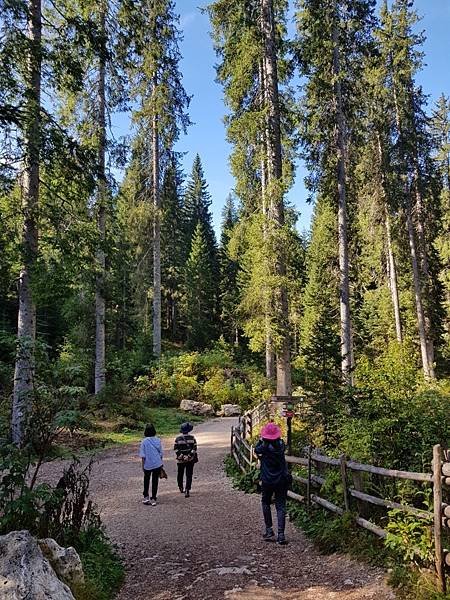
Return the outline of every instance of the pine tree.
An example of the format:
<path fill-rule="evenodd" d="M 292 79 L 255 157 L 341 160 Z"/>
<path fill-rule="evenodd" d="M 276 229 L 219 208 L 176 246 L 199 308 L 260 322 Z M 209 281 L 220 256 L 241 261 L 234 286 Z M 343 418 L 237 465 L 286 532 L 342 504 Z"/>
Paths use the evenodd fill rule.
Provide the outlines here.
<path fill-rule="evenodd" d="M 395 154 L 393 158 L 398 180 L 402 182 L 402 187 L 399 191 L 401 207 L 404 211 L 409 244 L 412 275 L 422 366 L 425 378 L 434 378 L 434 340 L 437 336 L 437 321 L 435 314 L 438 307 L 430 298 L 438 298 L 439 294 L 434 285 L 434 273 L 433 240 L 437 226 L 436 202 L 430 156 L 430 149 L 426 115 L 424 110 L 425 102 L 421 88 L 414 84 L 415 73 L 421 65 L 421 52 L 419 47 L 423 40 L 422 35 L 412 32 L 418 17 L 407 0 L 395 0 L 390 11 L 385 2 L 381 14 L 380 51 L 387 66 L 387 85 L 393 98 L 395 119 L 394 142 Z"/>
<path fill-rule="evenodd" d="M 239 322 L 238 311 L 240 291 L 238 285 L 238 275 L 239 267 L 238 262 L 230 256 L 230 242 L 235 225 L 237 224 L 238 218 L 234 203 L 233 196 L 230 194 L 227 199 L 223 210 L 222 219 L 222 227 L 219 254 L 220 280 L 220 302 L 221 312 L 220 317 L 221 331 L 227 341 L 236 345 L 239 343 Z"/>
<path fill-rule="evenodd" d="M 183 176 L 177 163 L 177 159 L 174 155 L 165 170 L 161 191 L 161 202 L 162 206 L 161 221 L 161 264 L 163 329 L 170 340 L 181 340 L 180 306 L 182 302 L 183 288 L 183 271 L 188 255 L 188 249 L 186 239 L 186 230 L 183 211 L 183 201 L 182 188 Z"/>
<path fill-rule="evenodd" d="M 212 216 L 210 211 L 211 199 L 204 173 L 200 157 L 197 153 L 194 159 L 191 174 L 188 180 L 184 196 L 183 208 L 186 227 L 186 237 L 189 248 L 199 222 L 202 226 L 210 257 L 211 263 L 215 265 L 217 253 L 217 247 L 215 235 L 212 224 Z"/>
<path fill-rule="evenodd" d="M 153 208 L 153 352 L 158 358 L 161 354 L 161 203 L 160 182 L 163 162 L 169 158 L 181 131 L 185 131 L 190 122 L 186 112 L 190 100 L 182 86 L 182 78 L 179 68 L 180 57 L 179 44 L 181 37 L 173 0 L 140 0 L 136 2 L 125 2 L 121 17 L 122 21 L 128 29 L 128 42 L 124 44 L 128 58 L 130 75 L 133 81 L 131 96 L 140 108 L 134 112 L 134 122 L 140 124 L 150 141 L 148 146 L 150 162 L 148 175 L 151 182 L 151 196 Z"/>
<path fill-rule="evenodd" d="M 364 56 L 370 51 L 373 16 L 372 11 L 374 3 L 370 0 L 335 0 L 331 2 L 307 0 L 299 0 L 298 5 L 298 53 L 302 74 L 307 78 L 303 107 L 305 112 L 303 137 L 305 146 L 305 157 L 311 172 L 308 181 L 312 191 L 331 197 L 336 197 L 337 233 L 340 281 L 339 292 L 342 369 L 343 381 L 351 384 L 354 365 L 352 330 L 350 311 L 349 233 L 349 202 L 348 169 L 352 154 L 353 137 L 358 128 L 357 118 L 360 105 L 361 88 L 358 84 L 361 79 L 361 70 Z"/>
<path fill-rule="evenodd" d="M 445 352 L 446 358 L 450 357 L 450 99 L 442 95 L 438 100 L 434 109 L 431 124 L 431 130 L 436 150 L 435 160 L 437 164 L 442 183 L 442 189 L 440 197 L 440 211 L 442 216 L 441 225 L 441 230 L 435 241 L 435 247 L 438 253 L 441 266 L 439 277 L 444 293 L 445 327 L 445 339 L 446 345 Z"/>
<path fill-rule="evenodd" d="M 203 225 L 198 222 L 192 239 L 190 252 L 185 269 L 185 295 L 184 318 L 187 331 L 187 343 L 189 347 L 199 349 L 207 347 L 216 336 L 216 304 L 215 300 L 216 278 L 211 265 L 210 254 L 206 236 L 203 230 Z"/>

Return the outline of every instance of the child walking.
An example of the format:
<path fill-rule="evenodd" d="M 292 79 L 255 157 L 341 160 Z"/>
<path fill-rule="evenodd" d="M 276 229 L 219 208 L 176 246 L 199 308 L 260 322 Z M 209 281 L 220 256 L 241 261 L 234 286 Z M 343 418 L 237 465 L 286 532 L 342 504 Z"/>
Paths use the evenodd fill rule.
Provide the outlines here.
<path fill-rule="evenodd" d="M 157 503 L 157 494 L 161 468 L 163 465 L 163 452 L 160 438 L 156 437 L 156 432 L 155 428 L 152 424 L 148 424 L 145 429 L 144 434 L 144 438 L 141 443 L 139 456 L 142 458 L 142 467 L 144 474 L 143 504 L 155 506 Z M 149 498 L 149 494 L 150 478 L 151 480 L 151 495 Z"/>
<path fill-rule="evenodd" d="M 174 448 L 176 455 L 178 472 L 177 475 L 177 481 L 180 492 L 185 494 L 186 499 L 190 496 L 190 492 L 192 484 L 194 465 L 198 461 L 197 452 L 197 443 L 195 437 L 189 433 L 194 429 L 192 424 L 188 422 L 181 424 L 180 431 L 181 434 L 175 440 Z M 186 483 L 184 487 L 184 475 L 186 472 Z"/>
<path fill-rule="evenodd" d="M 260 471 L 262 494 L 262 508 L 265 526 L 264 540 L 271 541 L 274 537 L 271 509 L 272 498 L 274 495 L 277 517 L 278 530 L 277 542 L 282 545 L 287 544 L 285 533 L 286 508 L 287 492 L 291 478 L 285 459 L 285 445 L 281 437 L 281 429 L 274 423 L 269 423 L 261 429 L 261 439 L 255 447 L 255 452 L 260 461 L 261 467 Z"/>

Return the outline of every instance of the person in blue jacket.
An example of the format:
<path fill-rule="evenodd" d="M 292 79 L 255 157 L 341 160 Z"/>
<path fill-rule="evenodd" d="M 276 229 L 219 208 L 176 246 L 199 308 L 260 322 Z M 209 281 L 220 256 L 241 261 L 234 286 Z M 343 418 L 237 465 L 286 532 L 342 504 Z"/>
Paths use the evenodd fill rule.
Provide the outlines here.
<path fill-rule="evenodd" d="M 163 465 L 163 452 L 160 438 L 156 437 L 156 432 L 155 428 L 151 423 L 145 427 L 144 438 L 141 443 L 139 455 L 142 460 L 142 467 L 144 474 L 143 504 L 155 506 L 157 503 L 157 494 L 161 468 Z M 151 497 L 149 497 L 150 478 L 151 480 Z"/>
<path fill-rule="evenodd" d="M 271 508 L 272 497 L 274 496 L 277 515 L 278 530 L 277 535 L 277 542 L 282 545 L 287 544 L 285 533 L 286 510 L 287 492 L 291 478 L 285 458 L 285 444 L 281 438 L 282 434 L 280 429 L 276 424 L 271 422 L 264 426 L 261 431 L 261 439 L 255 447 L 255 452 L 260 461 L 260 473 L 262 496 L 262 509 L 265 525 L 264 540 L 269 541 L 273 540 L 275 535 L 273 528 Z"/>

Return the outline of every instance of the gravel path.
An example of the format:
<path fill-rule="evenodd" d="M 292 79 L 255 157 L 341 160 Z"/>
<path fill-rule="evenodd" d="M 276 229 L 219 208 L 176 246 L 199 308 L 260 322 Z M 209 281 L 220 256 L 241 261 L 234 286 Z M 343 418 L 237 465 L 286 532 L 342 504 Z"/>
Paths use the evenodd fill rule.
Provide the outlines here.
<path fill-rule="evenodd" d="M 142 505 L 142 473 L 136 447 L 123 447 L 102 453 L 94 469 L 91 484 L 92 493 L 101 510 L 103 520 L 113 540 L 119 545 L 126 564 L 127 576 L 118 600 L 213 600 L 227 598 L 233 600 L 345 600 L 375 599 L 382 600 L 394 598 L 392 591 L 385 585 L 383 572 L 339 555 L 321 556 L 299 530 L 288 524 L 286 532 L 290 543 L 284 547 L 261 541 L 262 521 L 259 496 L 245 494 L 233 489 L 223 470 L 223 459 L 229 444 L 229 434 L 233 419 L 217 419 L 196 427 L 194 431 L 199 447 L 199 462 L 195 468 L 191 497 L 187 499 L 179 493 L 176 483 L 176 467 L 172 450 L 173 439 L 164 439 L 165 465 L 169 479 L 161 482 L 157 507 Z"/>

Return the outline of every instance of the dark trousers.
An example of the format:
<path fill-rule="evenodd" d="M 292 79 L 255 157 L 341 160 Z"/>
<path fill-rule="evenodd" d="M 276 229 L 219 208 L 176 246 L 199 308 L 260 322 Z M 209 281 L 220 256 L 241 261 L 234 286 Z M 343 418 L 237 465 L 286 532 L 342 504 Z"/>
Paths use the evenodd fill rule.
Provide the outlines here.
<path fill-rule="evenodd" d="M 266 528 L 272 528 L 272 520 L 271 507 L 272 497 L 275 496 L 275 504 L 277 515 L 278 529 L 278 533 L 284 533 L 285 529 L 286 511 L 287 489 L 286 485 L 280 486 L 272 486 L 262 483 L 261 489 L 262 491 L 262 509 Z"/>
<path fill-rule="evenodd" d="M 192 462 L 178 463 L 177 481 L 179 489 L 191 490 L 193 476 L 194 462 L 190 461 Z M 186 484 L 184 489 L 183 481 L 185 471 L 186 473 Z"/>
<path fill-rule="evenodd" d="M 157 496 L 158 486 L 161 467 L 150 470 L 144 470 L 144 487 L 143 496 L 148 498 L 149 490 L 150 478 L 152 478 L 152 493 L 151 498 L 156 500 Z"/>

